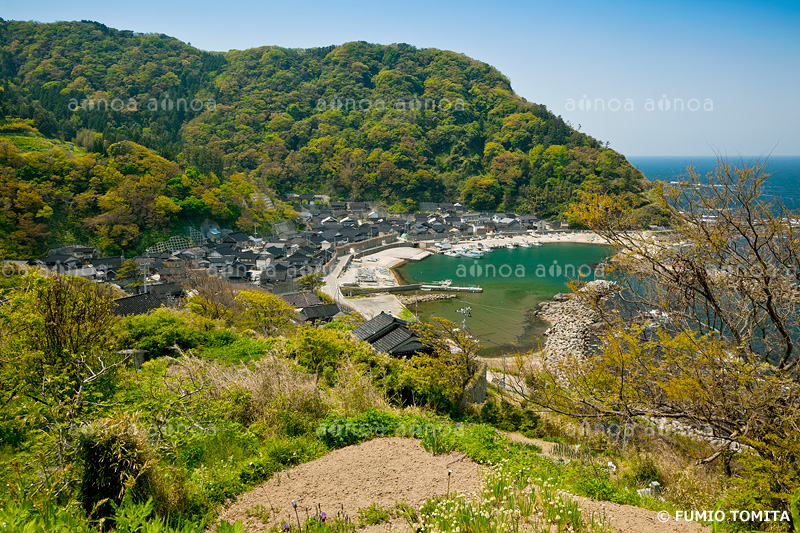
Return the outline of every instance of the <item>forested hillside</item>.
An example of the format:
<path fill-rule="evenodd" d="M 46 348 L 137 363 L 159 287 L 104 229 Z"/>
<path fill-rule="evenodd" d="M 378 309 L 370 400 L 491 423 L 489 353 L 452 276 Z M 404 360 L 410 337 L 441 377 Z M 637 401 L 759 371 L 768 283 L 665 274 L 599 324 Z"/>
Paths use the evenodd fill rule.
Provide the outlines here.
<path fill-rule="evenodd" d="M 304 50 L 267 47 L 223 53 L 205 52 L 167 36 L 112 29 L 95 22 L 38 23 L 0 21 L 0 109 L 8 134 L 31 135 L 14 120 L 23 119 L 46 138 L 75 143 L 89 153 L 77 156 L 33 150 L 21 155 L 18 142 L 5 137 L 2 179 L 13 207 L 1 223 L 9 230 L 25 233 L 5 247 L 12 256 L 31 252 L 45 235 L 77 233 L 100 242 L 106 249 L 128 249 L 142 246 L 141 231 L 168 230 L 172 224 L 210 214 L 231 225 L 252 223 L 239 217 L 254 206 L 235 200 L 246 192 L 318 192 L 353 200 L 378 200 L 395 209 L 414 209 L 420 201 L 462 200 L 472 208 L 526 211 L 545 217 L 560 216 L 578 189 L 639 193 L 644 185 L 643 176 L 617 153 L 591 137 L 576 131 L 541 105 L 530 103 L 514 94 L 508 80 L 493 67 L 452 52 L 400 45 L 379 45 L 360 42 Z M 132 204 L 121 210 L 109 190 L 119 187 L 160 203 L 142 216 Z M 113 178 L 91 180 L 109 164 Z M 146 154 L 131 141 L 159 154 Z M 144 176 L 155 184 L 143 185 Z"/>

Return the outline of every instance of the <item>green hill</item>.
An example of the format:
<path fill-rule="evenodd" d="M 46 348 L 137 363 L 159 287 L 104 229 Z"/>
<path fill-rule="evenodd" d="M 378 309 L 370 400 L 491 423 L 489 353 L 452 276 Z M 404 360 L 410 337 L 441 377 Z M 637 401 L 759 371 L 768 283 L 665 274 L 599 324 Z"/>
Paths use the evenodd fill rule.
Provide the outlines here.
<path fill-rule="evenodd" d="M 46 234 L 82 233 L 106 248 L 133 249 L 142 245 L 142 234 L 216 210 L 243 227 L 235 208 L 251 209 L 224 193 L 217 197 L 226 207 L 216 206 L 206 191 L 237 185 L 265 192 L 320 192 L 347 199 L 378 200 L 397 208 L 413 208 L 421 201 L 461 200 L 473 208 L 527 211 L 546 217 L 560 216 L 579 188 L 639 194 L 647 183 L 623 156 L 570 126 L 541 105 L 530 103 L 514 94 L 509 81 L 493 67 L 453 52 L 359 42 L 314 49 L 259 48 L 223 53 L 204 52 L 168 36 L 116 30 L 94 22 L 37 23 L 0 21 L 0 112 L 6 120 L 25 119 L 46 138 L 72 142 L 119 171 L 119 143 L 127 140 L 157 152 L 158 157 L 133 150 L 141 160 L 137 172 L 148 173 L 141 165 L 157 164 L 162 179 L 155 188 L 170 216 L 155 215 L 152 227 L 131 209 L 139 234 L 114 227 L 130 226 L 124 216 L 100 226 L 97 218 L 110 219 L 107 183 L 87 175 L 70 177 L 68 186 L 53 177 L 60 174 L 28 162 L 3 160 L 6 180 L 38 191 L 48 206 L 48 194 L 57 194 L 68 212 L 51 205 L 56 216 L 44 217 L 29 209 L 8 227 L 39 226 Z M 14 255 L 31 246 L 6 245 Z M 74 206 L 97 203 L 87 211 Z M 205 185 L 183 185 L 194 180 Z"/>

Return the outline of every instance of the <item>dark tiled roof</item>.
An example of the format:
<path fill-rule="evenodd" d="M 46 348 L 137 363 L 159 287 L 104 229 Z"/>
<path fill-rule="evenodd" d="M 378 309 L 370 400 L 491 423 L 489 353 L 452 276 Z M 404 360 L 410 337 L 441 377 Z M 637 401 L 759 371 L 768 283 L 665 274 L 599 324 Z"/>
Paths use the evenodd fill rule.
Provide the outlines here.
<path fill-rule="evenodd" d="M 103 257 L 97 258 L 92 260 L 92 264 L 97 268 L 105 266 L 109 266 L 113 267 L 120 266 L 124 262 L 124 258 L 121 256 L 111 256 L 109 257 Z"/>
<path fill-rule="evenodd" d="M 286 294 L 281 297 L 290 305 L 296 308 L 309 308 L 313 306 L 318 306 L 324 304 L 321 298 L 316 294 L 312 292 L 300 292 L 302 293 Z"/>
<path fill-rule="evenodd" d="M 158 298 L 148 293 L 122 298 L 115 300 L 116 305 L 115 314 L 118 316 L 123 316 L 145 314 L 152 310 L 159 308 L 161 306 L 161 302 Z"/>
<path fill-rule="evenodd" d="M 396 328 L 392 331 L 376 340 L 372 345 L 377 352 L 382 352 L 391 353 L 393 349 L 394 349 L 413 337 L 412 333 L 405 328 L 401 326 Z"/>
<path fill-rule="evenodd" d="M 360 325 L 352 331 L 354 335 L 361 340 L 365 340 L 371 342 L 382 332 L 387 328 L 393 325 L 397 321 L 403 325 L 406 323 L 396 318 L 389 314 L 383 312 L 370 320 Z"/>
<path fill-rule="evenodd" d="M 163 283 L 165 284 L 148 285 L 148 292 L 157 297 L 167 296 L 171 296 L 176 297 L 181 295 L 183 291 L 182 287 L 176 283 Z"/>
<path fill-rule="evenodd" d="M 407 354 L 418 351 L 425 351 L 426 347 L 422 344 L 413 332 L 406 328 L 407 322 L 386 313 L 382 313 L 353 330 L 354 335 L 360 339 L 371 343 L 374 350 L 395 355 Z"/>
<path fill-rule="evenodd" d="M 306 307 L 302 309 L 301 315 L 305 320 L 309 320 L 323 318 L 329 318 L 334 316 L 340 312 L 340 310 L 335 302 L 330 304 L 326 304 Z"/>

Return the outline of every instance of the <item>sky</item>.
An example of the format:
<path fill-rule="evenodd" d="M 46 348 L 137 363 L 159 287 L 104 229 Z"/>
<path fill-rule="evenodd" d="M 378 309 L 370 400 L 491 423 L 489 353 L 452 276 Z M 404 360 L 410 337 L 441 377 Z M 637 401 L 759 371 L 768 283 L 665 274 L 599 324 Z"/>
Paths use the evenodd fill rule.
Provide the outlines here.
<path fill-rule="evenodd" d="M 358 1 L 274 2 L 270 0 L 196 1 L 189 3 L 140 0 L 132 4 L 87 0 L 81 2 L 0 0 L 0 17 L 9 20 L 95 20 L 113 28 L 168 34 L 204 50 L 223 51 L 267 45 L 305 48 L 359 41 L 387 44 L 404 42 L 418 47 L 452 50 L 497 67 L 511 82 L 514 91 L 527 100 L 542 104 L 577 128 L 628 156 L 667 155 L 800 155 L 800 1 L 634 1 L 438 1 L 390 3 Z"/>

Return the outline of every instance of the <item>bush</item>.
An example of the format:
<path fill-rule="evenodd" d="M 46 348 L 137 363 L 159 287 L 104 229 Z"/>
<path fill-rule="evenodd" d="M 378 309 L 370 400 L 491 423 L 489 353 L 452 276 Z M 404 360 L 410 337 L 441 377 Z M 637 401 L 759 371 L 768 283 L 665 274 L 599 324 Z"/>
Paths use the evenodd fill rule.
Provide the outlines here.
<path fill-rule="evenodd" d="M 517 407 L 506 400 L 502 399 L 499 405 L 490 397 L 483 405 L 480 411 L 479 418 L 480 422 L 491 425 L 504 431 L 514 432 L 518 432 L 530 437 L 538 437 L 542 423 L 540 417 L 535 412 Z"/>
<path fill-rule="evenodd" d="M 171 347 L 176 346 L 183 350 L 205 346 L 224 345 L 238 338 L 232 331 L 218 329 L 218 322 L 192 314 L 166 309 L 158 309 L 146 315 L 140 315 L 123 318 L 114 328 L 118 346 L 122 349 L 134 348 L 148 351 L 150 357 L 169 355 L 176 355 Z"/>
<path fill-rule="evenodd" d="M 99 518 L 110 517 L 113 513 L 113 505 L 119 505 L 126 496 L 134 503 L 142 503 L 152 499 L 158 514 L 165 515 L 173 511 L 182 511 L 185 505 L 185 493 L 182 476 L 174 469 L 160 463 L 144 437 L 145 432 L 137 426 L 138 419 L 122 415 L 117 418 L 102 420 L 91 425 L 81 432 L 78 441 L 78 457 L 82 470 L 80 491 L 82 507 L 88 515 Z"/>
<path fill-rule="evenodd" d="M 664 477 L 658 466 L 655 458 L 649 454 L 640 454 L 630 459 L 630 470 L 623 475 L 623 480 L 630 486 L 640 488 L 648 486 L 653 480 L 663 486 L 664 484 Z"/>
<path fill-rule="evenodd" d="M 345 417 L 337 416 L 328 418 L 321 422 L 317 429 L 317 436 L 327 446 L 333 449 L 359 443 L 373 438 L 393 435 L 401 421 L 400 417 L 393 413 L 371 409 L 352 417 Z"/>
<path fill-rule="evenodd" d="M 210 339 L 212 346 L 206 348 L 198 354 L 205 359 L 210 359 L 222 363 L 233 364 L 246 363 L 263 357 L 268 350 L 273 347 L 274 343 L 273 339 L 261 339 L 239 338 L 233 337 L 232 341 L 223 342 L 221 332 L 218 332 Z"/>

